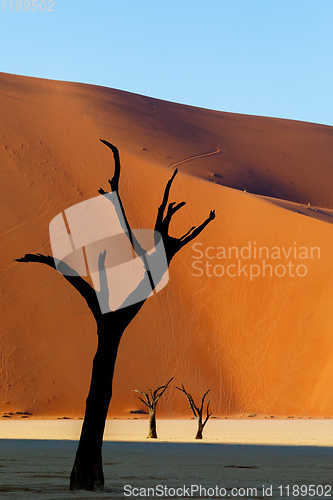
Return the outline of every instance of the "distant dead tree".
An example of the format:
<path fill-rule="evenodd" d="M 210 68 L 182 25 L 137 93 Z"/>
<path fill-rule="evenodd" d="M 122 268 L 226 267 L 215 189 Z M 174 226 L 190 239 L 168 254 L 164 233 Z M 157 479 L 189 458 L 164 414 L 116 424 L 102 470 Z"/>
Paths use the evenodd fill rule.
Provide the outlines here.
<path fill-rule="evenodd" d="M 164 385 L 159 387 L 154 391 L 150 388 L 148 393 L 138 390 L 134 391 L 144 395 L 145 400 L 139 396 L 138 397 L 149 409 L 149 432 L 147 438 L 157 438 L 156 423 L 156 407 L 159 400 L 166 390 L 173 379 L 173 377 Z"/>
<path fill-rule="evenodd" d="M 198 423 L 198 429 L 196 434 L 195 439 L 202 439 L 203 435 L 203 430 L 208 420 L 212 414 L 209 411 L 210 399 L 208 402 L 206 409 L 206 417 L 204 421 L 203 420 L 204 402 L 206 397 L 210 390 L 206 391 L 203 396 L 201 402 L 200 408 L 195 405 L 193 398 L 185 389 L 181 382 L 181 388 L 177 387 L 175 388 L 184 393 L 188 401 L 193 414 Z"/>
<path fill-rule="evenodd" d="M 112 393 L 113 375 L 120 341 L 124 332 L 146 302 L 147 298 L 130 304 L 132 296 L 140 295 L 142 288 L 147 289 L 147 281 L 151 283 L 153 291 L 157 284 L 152 279 L 150 271 L 145 260 L 145 256 L 130 227 L 119 195 L 120 161 L 118 149 L 106 140 L 100 141 L 112 150 L 115 166 L 114 176 L 109 182 L 112 192 L 116 192 L 120 203 L 127 230 L 128 237 L 134 250 L 143 261 L 144 269 L 144 276 L 138 285 L 118 309 L 103 314 L 97 296 L 96 290 L 73 269 L 67 264 L 48 255 L 36 254 L 26 254 L 23 258 L 14 259 L 18 262 L 31 263 L 41 263 L 61 272 L 63 276 L 81 295 L 94 317 L 97 326 L 98 346 L 93 362 L 91 381 L 80 439 L 70 478 L 70 490 L 104 490 L 104 476 L 102 462 L 102 448 L 104 429 Z M 199 235 L 203 230 L 215 217 L 215 211 L 211 211 L 208 218 L 198 227 L 193 227 L 180 238 L 170 237 L 169 230 L 170 222 L 175 213 L 185 205 L 184 201 L 177 204 L 170 202 L 167 208 L 170 189 L 177 172 L 176 168 L 166 186 L 162 202 L 158 209 L 155 225 L 155 231 L 162 237 L 168 266 L 175 255 L 186 245 Z M 105 263 L 106 251 L 99 254 L 98 264 L 100 275 L 101 287 L 107 288 L 107 283 L 105 277 Z M 101 187 L 98 191 L 101 195 L 107 194 Z"/>

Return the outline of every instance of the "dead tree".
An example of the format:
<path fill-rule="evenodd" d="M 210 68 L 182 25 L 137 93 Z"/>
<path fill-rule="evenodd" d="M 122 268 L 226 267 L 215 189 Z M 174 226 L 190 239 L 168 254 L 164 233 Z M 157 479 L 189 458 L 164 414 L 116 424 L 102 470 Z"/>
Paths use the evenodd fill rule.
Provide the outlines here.
<path fill-rule="evenodd" d="M 150 388 L 148 393 L 142 391 L 136 390 L 135 391 L 145 396 L 145 400 L 139 396 L 138 397 L 149 409 L 149 432 L 147 438 L 157 438 L 156 423 L 156 407 L 159 400 L 166 390 L 173 379 L 173 377 L 164 385 L 159 387 L 153 392 L 151 388 Z"/>
<path fill-rule="evenodd" d="M 195 439 L 202 439 L 203 435 L 203 430 L 208 420 L 212 414 L 209 411 L 210 399 L 208 402 L 206 409 L 206 417 L 203 422 L 203 418 L 204 402 L 206 397 L 210 390 L 206 391 L 203 396 L 201 402 L 200 408 L 195 405 L 193 398 L 185 389 L 181 382 L 181 388 L 177 387 L 175 388 L 184 393 L 188 401 L 193 414 L 198 423 L 198 429 L 196 434 Z"/>
<path fill-rule="evenodd" d="M 95 289 L 76 272 L 68 266 L 71 272 L 63 274 L 64 278 L 80 293 L 94 317 L 97 325 L 98 344 L 93 363 L 90 388 L 86 402 L 86 409 L 79 443 L 70 479 L 70 490 L 104 490 L 104 476 L 102 464 L 102 446 L 105 423 L 112 394 L 112 386 L 114 370 L 120 340 L 125 330 L 141 309 L 146 299 L 108 313 L 102 314 Z M 200 226 L 192 228 L 180 238 L 175 238 L 169 235 L 169 225 L 172 217 L 186 202 L 172 203 L 167 206 L 170 188 L 177 173 L 176 169 L 165 187 L 162 203 L 158 209 L 155 226 L 155 230 L 162 236 L 166 254 L 168 266 L 177 252 L 199 235 L 209 222 L 215 218 L 215 212 L 211 211 L 209 216 Z M 134 240 L 119 194 L 120 160 L 117 148 L 108 142 L 101 140 L 112 151 L 115 164 L 114 176 L 109 182 L 112 191 L 117 192 L 132 245 Z M 61 270 L 61 265 L 67 266 L 60 261 L 56 263 L 54 258 L 48 255 L 34 254 L 27 254 L 23 257 L 15 260 L 19 262 L 41 263 L 55 269 Z M 148 266 L 145 266 L 144 277 L 134 292 L 135 293 L 143 282 L 148 279 L 152 282 Z M 101 254 L 99 262 L 102 269 L 105 256 Z M 99 194 L 106 194 L 104 190 L 100 187 Z M 135 249 L 137 253 L 138 244 Z"/>

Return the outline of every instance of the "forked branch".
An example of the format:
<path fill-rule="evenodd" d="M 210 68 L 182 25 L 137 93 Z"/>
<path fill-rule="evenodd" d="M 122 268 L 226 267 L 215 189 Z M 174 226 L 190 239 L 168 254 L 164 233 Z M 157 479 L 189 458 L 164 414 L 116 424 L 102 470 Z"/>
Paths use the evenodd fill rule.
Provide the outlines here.
<path fill-rule="evenodd" d="M 157 408 L 156 407 L 156 405 L 159 400 L 166 390 L 173 379 L 175 377 L 172 377 L 166 384 L 159 387 L 156 390 L 152 391 L 151 387 L 149 390 L 150 395 L 146 392 L 138 390 L 133 391 L 141 394 L 144 395 L 145 399 L 144 401 L 139 395 L 138 397 L 143 403 L 151 409 Z"/>
<path fill-rule="evenodd" d="M 179 390 L 184 393 L 189 403 L 192 412 L 194 416 L 198 422 L 198 428 L 197 432 L 196 439 L 202 439 L 203 430 L 208 420 L 211 416 L 213 412 L 209 412 L 210 400 L 208 402 L 206 408 L 206 417 L 204 421 L 203 420 L 204 403 L 206 397 L 211 390 L 206 391 L 202 397 L 201 401 L 200 408 L 196 405 L 191 394 L 186 391 L 184 387 L 183 383 L 181 383 L 181 387 L 175 387 Z"/>
<path fill-rule="evenodd" d="M 169 228 L 171 220 L 175 213 L 183 207 L 186 203 L 183 201 L 177 204 L 174 202 L 169 203 L 168 208 L 165 215 L 164 215 L 167 205 L 171 187 L 174 180 L 178 172 L 176 168 L 166 186 L 161 204 L 158 209 L 155 225 L 155 230 L 159 232 L 162 236 L 166 252 L 168 263 L 169 263 L 176 253 L 200 234 L 207 225 L 210 222 L 215 219 L 215 212 L 213 209 L 207 218 L 198 227 L 194 226 L 189 229 L 182 237 L 176 238 L 169 235 Z"/>

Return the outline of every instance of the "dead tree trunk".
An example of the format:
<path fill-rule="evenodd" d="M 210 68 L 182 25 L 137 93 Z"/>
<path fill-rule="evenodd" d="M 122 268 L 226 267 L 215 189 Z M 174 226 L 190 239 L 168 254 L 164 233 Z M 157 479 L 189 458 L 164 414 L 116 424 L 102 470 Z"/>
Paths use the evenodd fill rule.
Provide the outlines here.
<path fill-rule="evenodd" d="M 202 421 L 203 420 L 199 418 L 198 421 L 198 428 L 197 433 L 195 437 L 195 439 L 202 439 L 203 437 L 203 430 L 204 426 Z"/>
<path fill-rule="evenodd" d="M 193 398 L 185 389 L 181 382 L 181 388 L 177 387 L 175 388 L 184 393 L 188 401 L 193 414 L 198 423 L 197 433 L 196 434 L 195 439 L 203 439 L 203 431 L 206 424 L 212 413 L 209 412 L 210 399 L 208 402 L 206 409 L 206 417 L 204 421 L 203 419 L 204 401 L 206 397 L 210 390 L 206 391 L 203 396 L 201 402 L 200 408 L 195 405 Z"/>
<path fill-rule="evenodd" d="M 155 408 L 149 410 L 149 429 L 148 438 L 152 438 L 157 439 L 156 420 L 156 410 Z"/>
<path fill-rule="evenodd" d="M 77 452 L 70 480 L 70 490 L 104 490 L 104 477 L 102 463 L 102 446 L 105 423 L 112 394 L 112 385 L 114 368 L 120 341 L 124 331 L 140 310 L 146 299 L 133 305 L 127 306 L 112 312 L 102 314 L 94 288 L 64 262 L 57 261 L 57 270 L 61 272 L 61 267 L 69 269 L 70 273 L 62 272 L 64 277 L 81 295 L 85 300 L 97 323 L 98 347 L 94 358 L 90 388 L 86 403 L 86 410 Z M 165 215 L 171 185 L 178 170 L 175 170 L 165 189 L 162 203 L 158 210 L 155 226 L 155 230 L 162 236 L 168 264 L 179 250 L 201 233 L 208 223 L 215 218 L 215 212 L 211 211 L 209 217 L 197 228 L 193 227 L 179 239 L 169 236 L 169 225 L 172 217 L 186 202 L 176 204 L 170 203 Z M 145 264 L 145 255 L 140 256 L 140 247 L 136 241 L 135 249 L 133 242 L 135 238 L 131 230 L 122 205 L 118 190 L 120 174 L 120 163 L 118 149 L 108 142 L 103 140 L 101 141 L 112 150 L 115 163 L 115 172 L 113 177 L 109 182 L 112 191 L 117 191 L 127 229 L 128 236 L 134 249 Z M 42 263 L 56 269 L 55 259 L 48 255 L 34 254 L 27 254 L 16 261 L 21 262 L 27 262 Z M 153 283 L 147 265 L 143 281 L 148 280 Z M 105 194 L 104 189 L 99 189 L 99 194 Z"/>
<path fill-rule="evenodd" d="M 70 478 L 70 490 L 86 490 L 91 491 L 104 489 L 104 477 L 102 465 L 102 449 L 104 429 L 112 393 L 112 387 L 114 371 L 120 340 L 126 328 L 139 311 L 144 303 L 144 301 L 122 309 L 99 316 L 97 320 L 98 348 L 94 358 L 90 388 L 86 403 L 86 409 L 79 444 Z"/>
<path fill-rule="evenodd" d="M 113 332 L 112 324 L 108 325 L 105 321 L 106 325 L 98 328 L 98 347 L 94 358 L 90 388 L 86 403 L 86 409 L 79 444 L 70 478 L 70 490 L 84 489 L 89 491 L 100 490 L 104 490 L 104 477 L 102 465 L 102 448 L 104 429 L 110 401 L 112 396 L 112 384 L 114 368 L 119 344 L 122 332 Z"/>
<path fill-rule="evenodd" d="M 148 393 L 142 391 L 136 390 L 134 391 L 144 395 L 145 399 L 144 399 L 139 396 L 138 397 L 149 409 L 149 432 L 147 438 L 157 438 L 156 423 L 156 407 L 159 400 L 166 390 L 173 379 L 173 376 L 165 385 L 158 387 L 154 392 L 150 388 Z"/>

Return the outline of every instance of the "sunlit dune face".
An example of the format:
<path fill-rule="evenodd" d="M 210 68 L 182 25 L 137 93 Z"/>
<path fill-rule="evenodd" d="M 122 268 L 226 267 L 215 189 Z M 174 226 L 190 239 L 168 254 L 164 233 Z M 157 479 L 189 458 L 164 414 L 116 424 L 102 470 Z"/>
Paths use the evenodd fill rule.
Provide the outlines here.
<path fill-rule="evenodd" d="M 91 375 L 91 366 L 97 340 L 94 320 L 84 302 L 59 273 L 40 265 L 13 263 L 27 252 L 51 253 L 48 230 L 50 220 L 73 205 L 96 196 L 101 186 L 107 189 L 113 166 L 99 138 L 106 137 L 117 143 L 122 159 L 121 195 L 128 219 L 133 228 L 152 230 L 165 185 L 177 163 L 179 173 L 173 185 L 170 201 L 186 201 L 186 205 L 173 218 L 170 233 L 178 238 L 190 227 L 199 225 L 215 208 L 216 219 L 195 242 L 201 245 L 202 259 L 191 245 L 171 261 L 169 283 L 157 295 L 149 299 L 123 336 L 116 365 L 113 395 L 109 416 L 130 416 L 144 409 L 133 391 L 161 384 L 173 376 L 177 386 L 182 381 L 195 398 L 209 388 L 213 415 L 258 414 L 280 416 L 333 415 L 332 378 L 332 229 L 333 212 L 331 159 L 328 146 L 331 142 L 331 128 L 311 124 L 213 112 L 177 105 L 109 89 L 2 75 L 0 79 L 3 130 L 0 136 L 0 162 L 4 181 L 0 189 L 4 217 L 1 229 L 5 243 L 2 247 L 2 357 L 0 402 L 3 413 L 28 412 L 34 417 L 81 417 L 83 413 Z M 190 417 L 190 411 L 184 397 L 172 386 L 158 408 L 160 417 Z M 219 258 L 217 252 L 206 248 L 245 248 L 249 243 L 270 249 L 270 258 L 242 258 L 234 252 L 231 257 Z M 263 274 L 263 260 L 271 266 L 305 265 L 307 272 L 302 276 Z M 297 248 L 320 248 L 316 258 L 304 258 L 287 253 L 296 243 Z M 260 265 L 260 274 L 251 278 L 237 269 L 245 265 Z M 280 248 L 281 258 L 273 258 L 271 248 Z M 227 265 L 235 266 L 227 275 Z"/>

